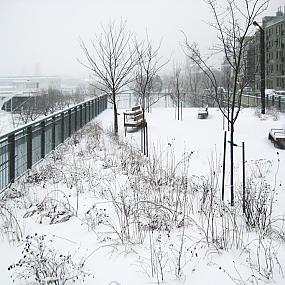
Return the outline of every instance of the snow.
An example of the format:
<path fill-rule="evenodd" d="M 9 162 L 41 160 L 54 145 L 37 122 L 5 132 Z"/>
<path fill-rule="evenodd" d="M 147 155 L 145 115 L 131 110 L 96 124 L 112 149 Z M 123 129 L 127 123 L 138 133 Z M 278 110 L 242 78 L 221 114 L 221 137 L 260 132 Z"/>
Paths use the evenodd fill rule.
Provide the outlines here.
<path fill-rule="evenodd" d="M 11 113 L 1 110 L 0 111 L 0 135 L 1 135 L 11 130 L 13 130 L 13 118 L 11 114 Z"/>
<path fill-rule="evenodd" d="M 116 148 L 104 134 L 102 142 L 97 141 L 96 132 L 91 128 L 84 133 L 80 133 L 59 149 L 56 158 L 51 155 L 41 163 L 35 166 L 33 174 L 45 171 L 45 178 L 39 178 L 39 182 L 29 181 L 24 177 L 11 187 L 25 194 L 21 197 L 7 200 L 8 205 L 18 220 L 24 235 L 45 234 L 52 240 L 57 250 L 73 256 L 75 260 L 86 259 L 85 271 L 93 274 L 94 278 L 86 277 L 84 284 L 118 284 L 122 285 L 145 284 L 183 284 L 204 285 L 216 282 L 220 284 L 284 284 L 284 277 L 281 268 L 285 269 L 285 257 L 284 238 L 279 239 L 275 236 L 261 241 L 254 231 L 244 231 L 241 235 L 243 239 L 241 248 L 232 247 L 227 250 L 218 248 L 212 243 L 208 245 L 194 223 L 205 223 L 194 210 L 190 210 L 192 222 L 185 226 L 175 228 L 170 231 L 155 231 L 147 234 L 143 243 L 127 242 L 123 244 L 118 242 L 117 235 L 105 224 L 97 221 L 96 230 L 91 230 L 91 225 L 86 225 L 86 211 L 92 207 L 98 218 L 104 220 L 108 214 L 117 227 L 116 212 L 110 201 L 105 199 L 113 188 L 118 195 L 126 185 L 128 176 L 121 172 L 114 165 L 114 156 L 125 155 L 123 146 Z M 146 113 L 148 128 L 150 157 L 157 155 L 165 163 L 175 155 L 175 164 L 190 156 L 188 173 L 189 179 L 197 180 L 197 184 L 204 182 L 213 171 L 221 171 L 224 134 L 226 125 L 218 109 L 208 108 L 209 118 L 202 120 L 198 119 L 198 108 L 183 108 L 183 119 L 179 121 L 175 118 L 175 110 L 171 108 L 153 108 L 151 113 Z M 242 109 L 235 127 L 235 186 L 239 190 L 242 180 L 242 142 L 245 142 L 246 172 L 248 176 L 253 169 L 259 168 L 262 175 L 266 173 L 266 180 L 276 192 L 274 207 L 274 218 L 279 218 L 284 214 L 285 190 L 285 150 L 275 148 L 268 138 L 269 131 L 273 128 L 285 128 L 285 116 L 281 113 L 278 118 L 274 115 L 257 116 L 255 109 Z M 6 269 L 21 259 L 22 242 L 9 242 L 3 233 L 0 237 L 0 284 L 12 284 L 11 272 Z M 44 215 L 39 212 L 39 204 L 44 201 L 52 206 L 55 201 L 67 201 L 71 211 L 78 211 L 77 216 L 73 216 L 65 222 L 50 224 L 51 220 L 59 217 Z M 129 130 L 124 138 L 123 114 L 125 110 L 121 109 L 119 117 L 119 137 L 138 149 L 141 148 L 141 131 Z M 112 109 L 107 109 L 92 122 L 100 122 L 106 133 L 112 130 Z M 163 270 L 165 281 L 161 281 L 159 271 L 152 276 L 150 245 L 154 248 L 152 252 L 164 265 Z M 186 250 L 183 255 L 182 273 L 180 277 L 175 274 L 179 249 L 182 236 Z M 260 265 L 265 276 L 271 268 L 263 259 L 267 255 L 274 271 L 273 277 L 268 279 L 257 273 Z M 226 190 L 225 199 L 229 202 L 229 174 L 227 170 L 226 175 Z M 6 123 L 2 124 L 2 129 L 9 126 L 11 122 L 7 119 Z M 283 224 L 282 219 L 276 223 L 281 231 Z M 227 144 L 227 166 L 229 157 L 229 144 Z M 255 252 L 259 252 L 260 260 L 256 260 Z M 95 145 L 93 149 L 88 148 L 93 140 Z M 13 284 L 25 284 L 23 279 Z M 0 232 L 2 228 L 1 211 L 0 213 Z M 65 212 L 66 206 L 59 209 Z M 45 213 L 51 215 L 46 208 Z M 182 232 L 185 228 L 185 238 Z M 147 158 L 141 156 L 142 161 Z M 193 204 L 200 202 L 195 200 Z M 82 284 L 78 281 L 74 284 Z"/>

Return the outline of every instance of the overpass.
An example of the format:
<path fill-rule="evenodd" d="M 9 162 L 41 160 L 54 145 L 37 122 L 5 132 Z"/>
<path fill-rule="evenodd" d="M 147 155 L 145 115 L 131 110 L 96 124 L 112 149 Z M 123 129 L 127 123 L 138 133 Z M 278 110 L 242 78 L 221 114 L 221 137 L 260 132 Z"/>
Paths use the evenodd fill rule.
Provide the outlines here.
<path fill-rule="evenodd" d="M 30 89 L 22 91 L 16 90 L 4 90 L 4 91 L 0 89 L 0 110 L 4 109 L 5 111 L 4 105 L 11 100 L 11 110 L 13 110 L 13 98 L 17 97 L 17 98 L 21 97 L 24 98 L 28 98 L 37 95 L 39 90 L 37 89 Z M 16 105 L 15 107 L 17 107 Z"/>

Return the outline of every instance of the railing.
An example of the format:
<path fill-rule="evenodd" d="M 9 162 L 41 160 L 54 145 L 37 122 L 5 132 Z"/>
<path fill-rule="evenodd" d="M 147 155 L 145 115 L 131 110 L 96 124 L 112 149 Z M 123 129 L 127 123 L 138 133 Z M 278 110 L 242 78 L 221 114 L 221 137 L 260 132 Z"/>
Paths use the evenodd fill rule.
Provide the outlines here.
<path fill-rule="evenodd" d="M 275 95 L 270 96 L 266 95 L 265 98 L 266 107 L 274 107 L 281 112 L 285 112 L 285 97 Z M 259 94 L 255 95 L 243 95 L 242 98 L 242 106 L 247 107 L 257 107 L 261 106 L 261 98 Z"/>
<path fill-rule="evenodd" d="M 53 150 L 60 144 L 62 143 L 75 132 L 107 108 L 107 96 L 104 95 L 93 99 L 85 101 L 79 104 L 20 127 L 10 132 L 0 136 L 0 191 L 5 188 L 18 177 Z"/>
<path fill-rule="evenodd" d="M 281 112 L 285 112 L 285 97 L 283 96 L 270 96 L 266 95 L 265 98 L 266 108 L 274 107 Z M 242 94 L 241 99 L 241 106 L 246 107 L 260 107 L 261 105 L 261 99 L 260 94 L 252 95 Z M 202 106 L 207 105 L 211 107 L 217 107 L 217 104 L 213 97 L 204 95 L 203 94 L 200 98 L 200 105 Z M 224 106 L 226 106 L 228 101 L 224 101 Z"/>
<path fill-rule="evenodd" d="M 150 101 L 146 100 L 146 107 L 149 103 L 152 109 L 153 108 L 171 108 L 175 107 L 176 102 L 174 102 L 172 98 L 171 93 L 159 92 L 152 92 L 150 95 Z M 131 109 L 133 106 L 140 105 L 139 99 L 138 96 L 134 95 L 133 93 L 129 92 L 130 93 L 126 93 L 118 95 L 117 100 L 117 108 L 120 109 Z M 185 95 L 184 94 L 181 96 L 181 100 L 183 101 L 184 107 L 188 107 L 192 106 L 183 100 L 183 99 Z M 109 107 L 112 108 L 112 106 L 110 103 Z"/>

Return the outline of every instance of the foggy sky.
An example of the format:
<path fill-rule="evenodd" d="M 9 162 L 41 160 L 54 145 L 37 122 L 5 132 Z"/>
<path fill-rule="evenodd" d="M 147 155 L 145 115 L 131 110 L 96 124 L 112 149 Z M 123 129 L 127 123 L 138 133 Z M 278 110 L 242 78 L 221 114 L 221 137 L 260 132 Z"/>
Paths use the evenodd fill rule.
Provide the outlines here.
<path fill-rule="evenodd" d="M 128 28 L 141 39 L 145 38 L 146 29 L 153 44 L 158 44 L 162 38 L 161 54 L 165 59 L 169 58 L 183 60 L 183 56 L 179 43 L 184 41 L 180 29 L 185 32 L 190 40 L 198 43 L 203 50 L 217 42 L 215 33 L 208 25 L 211 16 L 207 5 L 201 0 L 63 0 L 0 0 L 0 76 L 33 75 L 61 75 L 84 76 L 88 73 L 78 62 L 76 58 L 83 59 L 83 54 L 79 45 L 79 38 L 88 41 L 96 34 L 101 32 L 101 24 L 106 24 L 111 20 L 126 19 Z M 275 14 L 279 6 L 284 5 L 284 0 L 271 0 L 268 10 L 262 16 Z"/>

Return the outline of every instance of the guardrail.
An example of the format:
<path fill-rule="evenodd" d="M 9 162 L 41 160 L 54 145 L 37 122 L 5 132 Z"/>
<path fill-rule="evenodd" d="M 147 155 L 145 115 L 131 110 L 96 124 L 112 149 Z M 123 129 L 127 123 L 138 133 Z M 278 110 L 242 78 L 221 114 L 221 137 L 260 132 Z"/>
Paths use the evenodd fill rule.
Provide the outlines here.
<path fill-rule="evenodd" d="M 60 144 L 64 142 L 68 138 L 75 132 L 107 108 L 107 94 L 99 97 L 85 101 L 81 103 L 20 127 L 12 131 L 0 136 L 0 191 L 5 188 L 17 178 L 52 151 Z"/>

